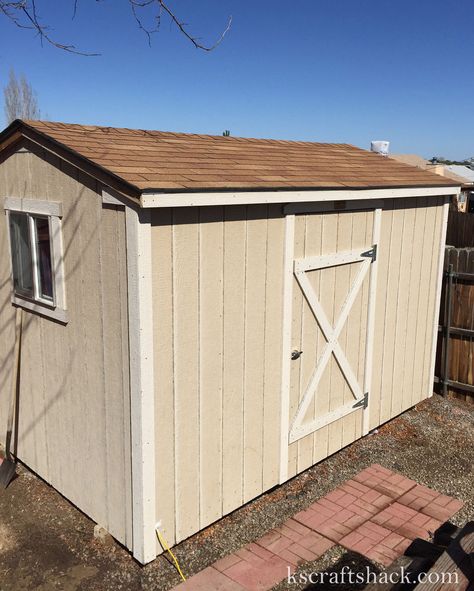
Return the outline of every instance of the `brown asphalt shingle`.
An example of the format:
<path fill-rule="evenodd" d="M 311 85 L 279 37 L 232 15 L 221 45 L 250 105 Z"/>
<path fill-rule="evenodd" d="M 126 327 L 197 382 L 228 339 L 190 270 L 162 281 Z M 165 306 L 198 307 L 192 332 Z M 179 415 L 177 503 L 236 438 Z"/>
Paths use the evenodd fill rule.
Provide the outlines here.
<path fill-rule="evenodd" d="M 392 160 L 346 144 L 338 144 L 256 139 L 126 129 L 35 121 L 26 121 L 25 125 L 45 135 L 119 177 L 143 191 L 181 191 L 241 189 L 300 189 L 323 188 L 362 188 L 453 185 L 453 182 L 427 171 Z"/>

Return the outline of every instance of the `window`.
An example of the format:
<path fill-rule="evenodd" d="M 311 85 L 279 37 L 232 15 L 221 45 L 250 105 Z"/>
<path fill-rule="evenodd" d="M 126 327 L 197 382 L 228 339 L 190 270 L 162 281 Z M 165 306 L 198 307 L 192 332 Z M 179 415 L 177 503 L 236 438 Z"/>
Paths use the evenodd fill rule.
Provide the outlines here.
<path fill-rule="evenodd" d="M 60 204 L 22 199 L 7 198 L 5 203 L 10 237 L 11 261 L 13 288 L 12 302 L 16 304 L 66 322 L 62 256 L 62 247 L 60 217 L 61 211 Z"/>

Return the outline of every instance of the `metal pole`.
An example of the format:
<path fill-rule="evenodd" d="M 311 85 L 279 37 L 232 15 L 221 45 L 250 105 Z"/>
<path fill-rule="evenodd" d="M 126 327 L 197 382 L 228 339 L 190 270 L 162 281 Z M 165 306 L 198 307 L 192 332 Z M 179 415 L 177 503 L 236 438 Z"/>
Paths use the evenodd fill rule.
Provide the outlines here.
<path fill-rule="evenodd" d="M 451 302 L 452 298 L 453 276 L 453 265 L 449 263 L 447 274 L 446 306 L 445 344 L 444 366 L 443 375 L 443 396 L 446 396 L 448 387 L 449 375 L 450 347 L 451 320 L 452 314 L 452 307 Z"/>

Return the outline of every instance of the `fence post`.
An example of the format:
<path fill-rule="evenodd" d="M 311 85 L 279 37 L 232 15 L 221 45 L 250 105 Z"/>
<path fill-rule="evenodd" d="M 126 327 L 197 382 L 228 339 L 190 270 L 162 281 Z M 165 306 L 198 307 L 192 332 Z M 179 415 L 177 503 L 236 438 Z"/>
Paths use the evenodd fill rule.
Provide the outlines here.
<path fill-rule="evenodd" d="M 450 333 L 451 329 L 452 307 L 451 302 L 452 298 L 453 276 L 453 265 L 449 264 L 447 273 L 446 300 L 446 308 L 444 338 L 445 338 L 444 357 L 444 364 L 442 380 L 443 382 L 443 396 L 446 396 L 448 387 L 448 383 L 450 378 L 449 373 L 450 351 Z"/>

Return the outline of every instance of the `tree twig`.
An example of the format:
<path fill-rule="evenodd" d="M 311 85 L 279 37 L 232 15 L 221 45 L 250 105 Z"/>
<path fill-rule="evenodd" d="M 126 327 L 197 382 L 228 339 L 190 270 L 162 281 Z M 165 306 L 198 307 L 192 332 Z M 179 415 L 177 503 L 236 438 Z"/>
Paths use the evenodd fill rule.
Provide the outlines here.
<path fill-rule="evenodd" d="M 170 23 L 175 25 L 181 33 L 198 49 L 209 52 L 216 48 L 222 42 L 232 25 L 232 15 L 229 19 L 227 25 L 215 43 L 207 45 L 189 31 L 188 25 L 176 15 L 166 0 L 128 0 L 136 23 L 139 29 L 147 36 L 148 44 L 151 45 L 152 35 L 160 29 L 162 14 L 166 13 L 170 19 Z M 98 56 L 100 53 L 82 51 L 72 44 L 64 44 L 57 41 L 50 35 L 48 26 L 44 24 L 38 13 L 36 0 L 0 0 L 0 15 L 3 15 L 19 28 L 32 30 L 36 32 L 42 44 L 45 42 L 61 50 L 84 56 Z M 158 8 L 154 17 L 155 26 L 151 27 L 146 26 L 140 11 L 155 7 Z M 77 16 L 79 0 L 73 0 L 73 20 Z M 99 2 L 103 0 L 95 0 Z"/>
<path fill-rule="evenodd" d="M 41 43 L 45 42 L 61 50 L 88 57 L 101 55 L 97 53 L 81 51 L 71 44 L 63 44 L 53 39 L 48 32 L 49 28 L 40 20 L 36 6 L 36 0 L 18 0 L 16 1 L 0 0 L 0 13 L 7 17 L 18 28 L 34 30 L 40 38 Z"/>

